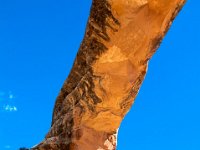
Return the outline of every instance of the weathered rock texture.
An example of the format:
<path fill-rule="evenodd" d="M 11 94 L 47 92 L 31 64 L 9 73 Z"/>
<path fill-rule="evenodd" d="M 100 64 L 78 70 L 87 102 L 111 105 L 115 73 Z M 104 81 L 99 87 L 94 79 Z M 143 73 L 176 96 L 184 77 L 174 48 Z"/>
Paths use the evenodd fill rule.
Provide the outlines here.
<path fill-rule="evenodd" d="M 51 128 L 44 141 L 32 149 L 37 150 L 116 150 L 117 131 L 122 120 L 131 107 L 146 73 L 148 61 L 157 49 L 161 41 L 172 22 L 175 17 L 184 4 L 185 0 L 93 0 L 91 11 L 85 35 L 79 50 L 70 74 L 65 82 L 57 99 L 54 108 Z"/>

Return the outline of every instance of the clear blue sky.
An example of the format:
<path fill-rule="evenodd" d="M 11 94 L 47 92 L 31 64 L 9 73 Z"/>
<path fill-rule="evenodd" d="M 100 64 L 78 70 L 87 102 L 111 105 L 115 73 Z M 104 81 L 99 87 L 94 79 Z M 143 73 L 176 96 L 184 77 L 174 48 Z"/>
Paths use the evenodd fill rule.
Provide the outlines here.
<path fill-rule="evenodd" d="M 15 150 L 21 146 L 30 147 L 42 140 L 50 126 L 52 111 L 55 99 L 63 83 L 69 72 L 83 36 L 89 12 L 91 1 L 69 0 L 61 0 L 57 1 L 47 0 L 0 0 L 0 121 L 0 150 Z M 200 17 L 199 8 L 200 2 L 195 0 L 188 1 L 184 8 L 176 19 L 172 27 L 162 43 L 160 48 L 150 62 L 148 72 L 139 94 L 134 105 L 129 113 L 124 120 L 120 128 L 118 146 L 118 150 L 200 150 L 200 58 Z"/>

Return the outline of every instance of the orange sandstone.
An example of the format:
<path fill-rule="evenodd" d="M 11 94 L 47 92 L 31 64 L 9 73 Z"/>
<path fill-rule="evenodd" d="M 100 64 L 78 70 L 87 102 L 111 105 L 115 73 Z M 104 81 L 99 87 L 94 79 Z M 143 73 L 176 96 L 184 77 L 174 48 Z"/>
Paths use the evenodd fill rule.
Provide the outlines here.
<path fill-rule="evenodd" d="M 51 129 L 43 141 L 32 149 L 37 150 L 116 150 L 117 131 L 122 120 L 131 107 L 137 94 L 146 73 L 148 62 L 158 47 L 162 39 L 166 33 L 175 17 L 184 4 L 185 0 L 93 0 L 90 15 L 87 26 L 85 36 L 79 50 L 70 74 L 64 84 L 56 101 L 53 114 Z"/>

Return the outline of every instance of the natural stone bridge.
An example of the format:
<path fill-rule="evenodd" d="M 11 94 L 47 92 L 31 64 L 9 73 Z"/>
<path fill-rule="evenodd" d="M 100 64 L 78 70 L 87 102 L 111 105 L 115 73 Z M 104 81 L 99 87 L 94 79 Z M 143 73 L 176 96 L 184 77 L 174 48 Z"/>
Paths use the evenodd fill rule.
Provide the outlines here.
<path fill-rule="evenodd" d="M 32 149 L 35 150 L 116 150 L 117 131 L 122 120 L 131 107 L 147 71 L 148 62 L 158 47 L 162 39 L 166 33 L 175 17 L 184 4 L 185 0 L 93 0 L 90 14 L 84 38 L 76 57 L 73 67 L 58 96 L 54 108 L 51 129 L 42 142 Z"/>

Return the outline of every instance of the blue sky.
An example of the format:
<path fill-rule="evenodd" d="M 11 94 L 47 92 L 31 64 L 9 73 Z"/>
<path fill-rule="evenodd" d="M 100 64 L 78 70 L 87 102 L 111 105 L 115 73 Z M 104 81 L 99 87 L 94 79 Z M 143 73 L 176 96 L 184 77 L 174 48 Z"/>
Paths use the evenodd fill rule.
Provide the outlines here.
<path fill-rule="evenodd" d="M 37 0 L 0 0 L 0 121 L 0 150 L 15 150 L 21 146 L 30 147 L 42 140 L 50 126 L 52 111 L 55 99 L 61 87 L 69 72 L 83 36 L 89 12 L 91 1 L 67 0 L 51 1 L 53 0 L 45 0 L 41 1 Z M 200 50 L 200 24 L 199 1 L 189 0 L 177 18 L 161 45 L 161 46 L 150 62 L 148 72 L 134 105 L 124 120 L 120 128 L 118 146 L 118 150 L 199 150 L 200 148 L 200 91 Z"/>

